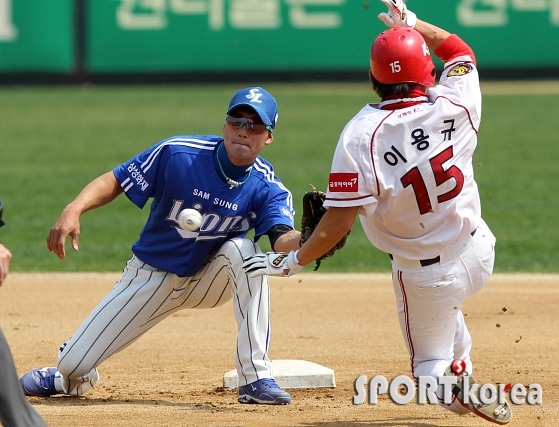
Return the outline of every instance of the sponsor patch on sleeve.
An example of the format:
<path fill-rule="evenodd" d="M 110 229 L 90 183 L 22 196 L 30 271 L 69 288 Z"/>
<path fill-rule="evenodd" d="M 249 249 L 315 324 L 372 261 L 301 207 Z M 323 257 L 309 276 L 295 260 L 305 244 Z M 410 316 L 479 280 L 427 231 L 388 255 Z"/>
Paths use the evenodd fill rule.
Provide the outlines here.
<path fill-rule="evenodd" d="M 462 76 L 467 74 L 471 72 L 472 70 L 472 66 L 468 64 L 462 63 L 463 64 L 458 64 L 453 67 L 448 73 L 449 78 L 450 77 L 457 76 Z"/>
<path fill-rule="evenodd" d="M 331 173 L 329 179 L 329 188 L 328 188 L 330 192 L 358 192 L 358 173 Z"/>
<path fill-rule="evenodd" d="M 129 164 L 127 168 L 129 175 L 133 181 L 135 181 L 138 187 L 144 192 L 149 186 L 150 185 L 146 180 L 143 174 L 142 175 L 142 170 L 136 166 L 134 162 L 130 164 Z"/>

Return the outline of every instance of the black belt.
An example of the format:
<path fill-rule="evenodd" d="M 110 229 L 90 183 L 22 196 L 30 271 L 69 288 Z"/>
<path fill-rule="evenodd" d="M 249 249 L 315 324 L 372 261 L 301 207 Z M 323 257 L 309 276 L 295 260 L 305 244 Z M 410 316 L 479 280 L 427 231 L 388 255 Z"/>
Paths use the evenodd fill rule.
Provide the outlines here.
<path fill-rule="evenodd" d="M 432 265 L 436 263 L 440 262 L 440 256 L 437 256 L 437 257 L 429 259 L 421 260 L 419 261 L 422 267 L 424 267 Z M 471 234 L 473 236 L 474 236 L 477 230 L 476 228 Z M 392 254 L 388 254 L 391 260 L 393 259 L 393 255 Z"/>

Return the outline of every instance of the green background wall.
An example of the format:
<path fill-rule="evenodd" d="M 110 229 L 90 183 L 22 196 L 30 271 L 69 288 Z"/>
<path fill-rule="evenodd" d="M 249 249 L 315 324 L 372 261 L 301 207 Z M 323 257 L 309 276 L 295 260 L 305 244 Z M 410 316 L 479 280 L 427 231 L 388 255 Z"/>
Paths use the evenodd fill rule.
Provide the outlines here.
<path fill-rule="evenodd" d="M 133 72 L 246 71 L 365 70 L 368 66 L 368 50 L 376 35 L 386 27 L 375 16 L 385 8 L 379 1 L 343 0 L 150 0 L 0 0 L 0 71 L 48 71 L 71 72 L 76 63 L 83 63 L 88 73 Z M 409 0 L 407 5 L 421 17 L 460 35 L 475 49 L 479 67 L 507 69 L 559 67 L 559 0 L 448 0 L 436 2 Z M 78 5 L 82 5 L 85 15 L 82 26 L 75 12 Z M 81 31 L 84 37 L 83 49 L 74 49 Z M 80 61 L 75 55 L 83 55 Z"/>
<path fill-rule="evenodd" d="M 68 72 L 74 67 L 73 46 L 74 41 L 73 28 L 73 0 L 0 0 L 0 71 L 16 72 L 20 71 L 29 72 L 37 71 L 44 72 Z"/>

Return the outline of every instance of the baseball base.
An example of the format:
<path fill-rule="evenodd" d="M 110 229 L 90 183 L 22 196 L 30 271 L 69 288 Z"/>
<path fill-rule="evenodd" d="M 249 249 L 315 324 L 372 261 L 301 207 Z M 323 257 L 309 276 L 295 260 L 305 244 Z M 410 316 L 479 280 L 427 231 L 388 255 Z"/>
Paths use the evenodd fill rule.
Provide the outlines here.
<path fill-rule="evenodd" d="M 271 362 L 274 378 L 279 387 L 286 389 L 291 388 L 336 388 L 334 370 L 315 363 L 303 360 L 275 360 Z M 239 387 L 237 371 L 234 369 L 224 374 L 223 381 L 223 388 L 231 390 Z"/>

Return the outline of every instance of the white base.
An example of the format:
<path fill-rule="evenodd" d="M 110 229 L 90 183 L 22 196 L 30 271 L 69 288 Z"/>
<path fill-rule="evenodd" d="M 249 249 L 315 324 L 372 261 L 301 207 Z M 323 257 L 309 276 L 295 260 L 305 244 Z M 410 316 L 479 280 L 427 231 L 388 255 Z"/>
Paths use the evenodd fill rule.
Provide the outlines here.
<path fill-rule="evenodd" d="M 277 384 L 282 388 L 335 388 L 335 379 L 333 370 L 312 362 L 301 360 L 275 360 L 271 362 L 274 378 Z M 224 374 L 223 379 L 223 387 L 226 389 L 236 389 L 239 385 L 237 370 L 235 369 Z"/>

